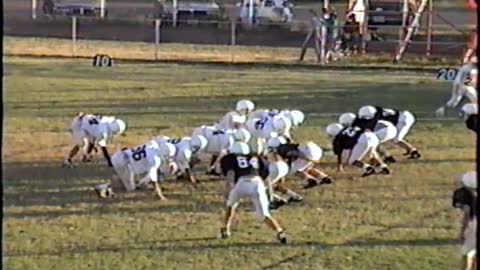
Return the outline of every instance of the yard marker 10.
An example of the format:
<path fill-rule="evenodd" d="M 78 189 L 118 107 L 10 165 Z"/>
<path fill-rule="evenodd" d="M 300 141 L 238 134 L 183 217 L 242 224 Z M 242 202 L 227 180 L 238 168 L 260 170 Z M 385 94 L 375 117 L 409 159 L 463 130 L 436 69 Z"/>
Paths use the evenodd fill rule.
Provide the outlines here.
<path fill-rule="evenodd" d="M 93 66 L 96 67 L 104 67 L 106 66 L 111 67 L 113 64 L 112 58 L 107 55 L 98 54 L 94 56 L 93 61 Z"/>

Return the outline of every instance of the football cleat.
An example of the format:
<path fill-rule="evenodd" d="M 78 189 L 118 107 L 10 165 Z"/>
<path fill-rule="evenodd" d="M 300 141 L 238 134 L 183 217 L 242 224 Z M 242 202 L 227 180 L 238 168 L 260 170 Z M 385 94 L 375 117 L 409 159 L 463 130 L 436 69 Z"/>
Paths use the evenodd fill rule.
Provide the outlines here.
<path fill-rule="evenodd" d="M 67 159 L 65 160 L 64 161 L 62 165 L 62 167 L 74 168 L 75 167 L 71 161 L 72 160 Z"/>
<path fill-rule="evenodd" d="M 365 177 L 375 174 L 375 169 L 373 167 L 369 166 L 365 169 L 365 170 L 361 177 Z"/>
<path fill-rule="evenodd" d="M 387 167 L 383 167 L 385 168 L 382 168 L 380 172 L 379 173 L 379 174 L 383 174 L 387 175 L 391 174 L 391 172 L 389 168 Z"/>
<path fill-rule="evenodd" d="M 213 169 L 210 170 L 205 173 L 208 175 L 216 176 L 220 176 L 221 174 L 217 172 Z"/>
<path fill-rule="evenodd" d="M 289 204 L 291 202 L 299 202 L 303 201 L 303 197 L 302 197 L 298 195 L 297 196 L 291 197 L 288 199 Z"/>
<path fill-rule="evenodd" d="M 314 179 L 311 178 L 307 180 L 307 184 L 304 187 L 304 189 L 309 189 L 314 187 L 320 184 Z"/>
<path fill-rule="evenodd" d="M 286 244 L 287 243 L 287 239 L 286 235 L 284 231 L 282 231 L 277 234 L 277 238 L 282 244 Z"/>
<path fill-rule="evenodd" d="M 287 204 L 287 202 L 280 200 L 277 200 L 270 202 L 269 207 L 270 210 L 275 210 L 281 207 L 286 204 Z"/>
<path fill-rule="evenodd" d="M 102 184 L 104 185 L 99 185 L 95 186 L 95 191 L 98 197 L 101 198 L 112 198 L 116 196 L 109 184 L 108 185 Z"/>
<path fill-rule="evenodd" d="M 220 233 L 221 238 L 224 239 L 229 238 L 231 236 L 231 232 L 229 231 L 225 228 L 221 228 Z"/>
<path fill-rule="evenodd" d="M 333 179 L 331 177 L 327 176 L 323 178 L 322 178 L 320 182 L 320 185 L 325 184 L 331 184 L 333 183 Z"/>
<path fill-rule="evenodd" d="M 388 156 L 390 157 L 386 157 L 384 160 L 384 162 L 389 164 L 394 163 L 396 163 L 396 161 L 394 157 L 392 156 Z"/>
<path fill-rule="evenodd" d="M 410 157 L 409 155 L 408 159 L 418 159 L 422 156 L 421 155 L 418 151 L 419 150 L 414 150 L 410 153 Z"/>

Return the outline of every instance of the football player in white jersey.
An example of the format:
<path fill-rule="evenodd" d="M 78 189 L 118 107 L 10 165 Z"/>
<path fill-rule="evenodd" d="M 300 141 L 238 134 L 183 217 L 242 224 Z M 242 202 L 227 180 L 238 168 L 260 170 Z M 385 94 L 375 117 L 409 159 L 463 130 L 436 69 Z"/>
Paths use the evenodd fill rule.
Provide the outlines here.
<path fill-rule="evenodd" d="M 268 117 L 261 119 L 252 119 L 247 122 L 246 126 L 247 130 L 251 133 L 252 137 L 249 144 L 252 152 L 258 152 L 256 148 L 261 147 L 266 148 L 268 138 L 282 136 L 290 140 L 291 138 L 290 132 L 292 125 L 290 120 L 283 116 L 277 115 L 273 117 Z"/>
<path fill-rule="evenodd" d="M 211 162 L 207 174 L 212 175 L 219 175 L 219 162 L 223 156 L 227 155 L 232 145 L 237 141 L 248 143 L 251 138 L 251 134 L 245 128 L 241 128 L 236 130 L 218 131 L 213 132 L 207 139 L 208 143 L 206 148 L 204 152 L 212 155 Z"/>
<path fill-rule="evenodd" d="M 109 154 L 106 147 L 110 144 L 114 136 L 121 135 L 126 129 L 126 125 L 124 121 L 110 116 L 102 116 L 79 113 L 72 122 L 71 127 L 72 137 L 75 144 L 62 165 L 71 167 L 73 166 L 72 159 L 80 149 L 83 149 L 85 155 L 89 155 L 92 150 L 97 146 L 100 146 L 103 154 L 109 166 L 112 167 Z M 86 159 L 84 156 L 84 162 Z"/>
<path fill-rule="evenodd" d="M 114 195 L 112 183 L 120 181 L 126 191 L 130 192 L 136 189 L 136 179 L 143 175 L 143 178 L 138 182 L 153 182 L 155 187 L 155 195 L 162 200 L 166 200 L 166 197 L 162 193 L 160 186 L 158 182 L 163 180 L 162 174 L 157 174 L 163 162 L 168 164 L 168 160 L 174 156 L 176 149 L 171 143 L 164 143 L 160 145 L 155 141 L 153 140 L 139 146 L 128 149 L 124 149 L 115 153 L 112 157 L 112 162 L 115 173 L 112 177 L 112 182 L 98 185 L 94 188 L 98 196 L 103 198 L 110 197 Z"/>
<path fill-rule="evenodd" d="M 234 129 L 240 128 L 244 125 L 247 120 L 248 115 L 255 109 L 255 105 L 252 101 L 248 100 L 239 100 L 236 105 L 236 110 L 228 113 L 221 118 L 219 122 L 215 124 L 215 128 L 219 130 Z"/>
<path fill-rule="evenodd" d="M 170 139 L 164 138 L 156 139 L 157 143 L 161 145 L 165 143 L 169 143 L 175 146 L 176 150 L 175 155 L 172 160 L 173 164 L 172 165 L 173 169 L 169 173 L 177 176 L 177 180 L 178 179 L 185 175 L 195 187 L 198 182 L 192 169 L 192 161 L 207 145 L 208 141 L 204 136 L 200 135 L 196 135 L 192 137 L 185 137 L 181 139 Z"/>
<path fill-rule="evenodd" d="M 445 106 L 438 108 L 435 113 L 438 117 L 445 115 L 445 107 L 456 108 L 460 103 L 465 96 L 470 103 L 477 103 L 478 96 L 478 92 L 476 87 L 478 79 L 477 56 L 472 57 L 472 62 L 468 63 L 464 65 L 459 69 L 457 74 L 453 82 L 452 93 L 450 99 L 446 102 Z M 468 76 L 471 81 L 467 81 Z"/>

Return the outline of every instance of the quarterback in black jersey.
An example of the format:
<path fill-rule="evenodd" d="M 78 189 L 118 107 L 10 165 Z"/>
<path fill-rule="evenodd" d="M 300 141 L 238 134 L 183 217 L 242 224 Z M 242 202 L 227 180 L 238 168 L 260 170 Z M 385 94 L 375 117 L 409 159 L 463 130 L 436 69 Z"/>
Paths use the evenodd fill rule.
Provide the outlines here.
<path fill-rule="evenodd" d="M 235 142 L 230 149 L 230 154 L 223 157 L 220 163 L 222 174 L 234 181 L 234 187 L 229 191 L 224 220 L 224 225 L 221 229 L 221 234 L 222 238 L 228 238 L 231 234 L 230 226 L 234 217 L 235 210 L 241 199 L 246 198 L 250 199 L 253 203 L 255 207 L 257 215 L 271 228 L 277 232 L 277 239 L 282 243 L 286 243 L 287 239 L 284 231 L 275 219 L 271 215 L 269 211 L 269 202 L 266 192 L 266 188 L 263 181 L 268 175 L 268 166 L 264 159 L 250 153 L 250 149 L 247 143 L 239 142 Z"/>
<path fill-rule="evenodd" d="M 358 114 L 358 118 L 365 119 L 368 123 L 365 127 L 370 130 L 371 127 L 376 125 L 379 120 L 383 120 L 392 123 L 397 129 L 397 136 L 393 139 L 394 143 L 406 151 L 405 155 L 409 155 L 409 159 L 417 159 L 421 157 L 419 152 L 416 147 L 406 141 L 405 138 L 408 133 L 415 122 L 415 118 L 411 112 L 407 111 L 401 111 L 392 109 L 388 109 L 377 106 L 364 106 L 359 109 Z"/>

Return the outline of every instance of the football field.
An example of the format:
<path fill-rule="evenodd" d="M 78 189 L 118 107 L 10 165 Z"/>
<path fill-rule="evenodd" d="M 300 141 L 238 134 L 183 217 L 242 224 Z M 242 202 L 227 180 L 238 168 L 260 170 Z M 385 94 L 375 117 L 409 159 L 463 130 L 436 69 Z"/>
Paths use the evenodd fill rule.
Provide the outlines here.
<path fill-rule="evenodd" d="M 114 67 L 94 68 L 87 59 L 24 58 L 4 57 L 3 212 L 3 260 L 5 269 L 249 269 L 419 269 L 458 269 L 460 261 L 458 235 L 461 213 L 451 207 L 451 195 L 458 175 L 475 168 L 475 151 L 474 136 L 455 112 L 451 111 L 446 119 L 433 119 L 433 112 L 450 97 L 450 83 L 438 80 L 430 73 L 325 70 L 176 64 L 115 63 Z M 290 243 L 280 245 L 272 232 L 257 219 L 248 201 L 240 206 L 238 225 L 229 240 L 218 239 L 223 211 L 223 178 L 204 175 L 206 160 L 196 170 L 201 183 L 196 191 L 187 181 L 168 178 L 164 186 L 168 201 L 157 201 L 151 191 L 138 191 L 108 200 L 100 200 L 91 189 L 94 185 L 108 179 L 112 174 L 99 153 L 94 163 L 83 163 L 76 159 L 77 167 L 72 169 L 59 166 L 72 146 L 68 127 L 77 112 L 113 115 L 126 120 L 128 127 L 125 137 L 118 137 L 109 149 L 111 154 L 120 148 L 136 146 L 159 134 L 174 137 L 189 136 L 194 127 L 213 123 L 225 113 L 233 109 L 236 100 L 250 98 L 261 108 L 299 109 L 306 113 L 306 123 L 294 133 L 300 141 L 313 140 L 326 150 L 331 147 L 324 128 L 343 112 L 356 112 L 360 106 L 369 104 L 412 111 L 418 119 L 407 139 L 419 148 L 423 156 L 417 161 L 407 160 L 398 148 L 389 147 L 399 162 L 391 165 L 392 175 L 358 178 L 360 171 L 349 167 L 344 174 L 336 174 L 334 158 L 327 150 L 319 167 L 334 177 L 336 183 L 304 191 L 302 179 L 290 178 L 287 184 L 304 196 L 304 202 L 288 205 L 272 212 L 288 232 Z"/>

